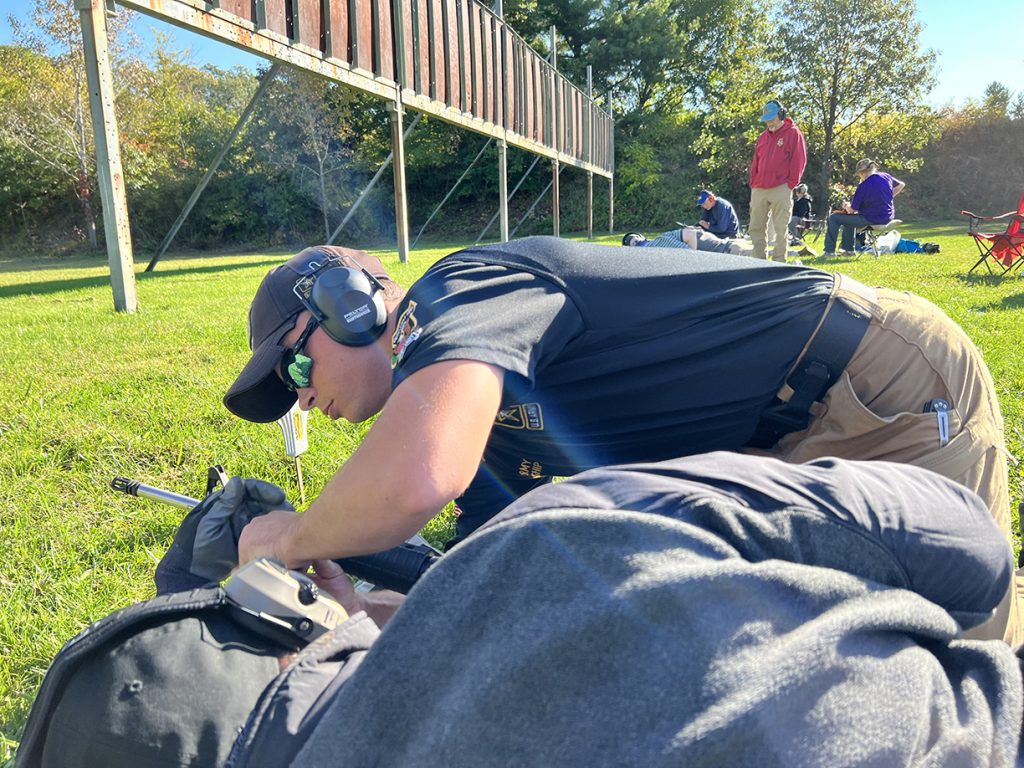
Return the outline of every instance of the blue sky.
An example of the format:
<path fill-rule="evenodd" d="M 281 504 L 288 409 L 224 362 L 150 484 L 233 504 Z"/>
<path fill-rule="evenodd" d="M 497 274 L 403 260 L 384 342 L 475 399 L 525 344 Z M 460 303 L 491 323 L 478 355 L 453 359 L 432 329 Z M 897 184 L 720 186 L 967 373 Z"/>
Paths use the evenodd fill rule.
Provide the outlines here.
<path fill-rule="evenodd" d="M 1012 32 L 1002 43 L 997 35 L 999 30 L 1019 27 L 1024 0 L 975 0 L 975 7 L 984 13 L 973 13 L 963 0 L 918 0 L 918 17 L 923 25 L 922 44 L 938 52 L 938 84 L 928 99 L 935 107 L 947 104 L 962 105 L 969 97 L 979 99 L 988 83 L 998 79 L 1015 94 L 1024 90 L 1024 49 Z M 174 38 L 173 50 L 191 50 L 191 58 L 194 64 L 214 63 L 225 68 L 237 65 L 254 67 L 261 61 L 258 57 L 130 11 L 136 19 L 135 26 L 145 44 L 159 28 Z M 0 20 L 0 44 L 10 44 L 11 37 L 6 18 L 8 12 L 27 19 L 32 0 L 4 0 Z"/>

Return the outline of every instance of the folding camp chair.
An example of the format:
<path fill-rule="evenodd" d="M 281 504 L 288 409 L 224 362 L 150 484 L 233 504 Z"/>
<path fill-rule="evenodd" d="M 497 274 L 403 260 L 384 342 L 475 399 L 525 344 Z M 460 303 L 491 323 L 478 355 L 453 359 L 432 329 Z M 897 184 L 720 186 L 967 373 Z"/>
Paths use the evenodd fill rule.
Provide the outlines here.
<path fill-rule="evenodd" d="M 894 219 L 884 224 L 874 224 L 855 228 L 855 237 L 858 244 L 862 240 L 865 251 L 870 251 L 877 259 L 880 254 L 877 243 L 877 238 L 889 232 L 896 227 L 903 224 L 902 220 Z M 855 250 L 855 252 L 858 256 L 863 251 Z"/>
<path fill-rule="evenodd" d="M 824 231 L 826 219 L 804 218 L 796 225 L 797 238 L 804 241 L 812 239 L 816 242 L 820 239 Z"/>
<path fill-rule="evenodd" d="M 984 263 L 990 273 L 1003 275 L 1020 268 L 1024 261 L 1024 195 L 1022 195 L 1017 210 L 990 217 L 980 216 L 966 210 L 961 211 L 961 214 L 969 217 L 969 225 L 968 234 L 973 238 L 981 256 L 968 273 L 968 275 Z M 979 228 L 983 222 L 991 222 L 1008 218 L 1009 222 L 1005 230 L 1001 232 L 981 232 Z"/>

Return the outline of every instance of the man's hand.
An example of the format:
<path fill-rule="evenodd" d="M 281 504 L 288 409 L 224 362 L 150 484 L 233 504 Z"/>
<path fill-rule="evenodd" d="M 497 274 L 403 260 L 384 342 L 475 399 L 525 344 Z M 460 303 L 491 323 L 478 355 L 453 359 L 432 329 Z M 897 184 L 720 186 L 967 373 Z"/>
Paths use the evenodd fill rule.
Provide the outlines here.
<path fill-rule="evenodd" d="M 197 505 L 183 520 L 170 547 L 157 566 L 154 577 L 158 594 L 183 591 L 215 583 L 226 577 L 237 563 L 237 540 L 243 528 L 251 519 L 275 509 L 292 509 L 282 489 L 275 485 L 255 478 L 232 477 L 222 490 L 213 493 Z"/>
<path fill-rule="evenodd" d="M 386 590 L 376 590 L 364 593 L 356 592 L 347 574 L 337 563 L 331 560 L 317 560 L 313 562 L 313 572 L 310 577 L 318 587 L 339 601 L 350 615 L 363 610 L 380 627 L 384 626 L 404 601 L 405 596 L 397 592 Z"/>
<path fill-rule="evenodd" d="M 350 615 L 364 609 L 363 603 L 359 594 L 355 591 L 351 579 L 338 563 L 331 560 L 315 560 L 312 565 L 313 571 L 310 575 L 311 580 L 322 590 L 342 604 Z"/>
<path fill-rule="evenodd" d="M 700 226 L 705 229 L 708 229 L 710 225 L 708 221 L 703 219 L 699 220 L 699 226 Z"/>
<path fill-rule="evenodd" d="M 238 541 L 238 562 L 240 566 L 251 560 L 263 556 L 273 557 L 283 563 L 287 567 L 302 570 L 309 565 L 309 561 L 289 561 L 284 550 L 284 544 L 294 527 L 299 524 L 301 517 L 298 513 L 281 510 L 276 510 L 251 520 L 243 529 Z"/>

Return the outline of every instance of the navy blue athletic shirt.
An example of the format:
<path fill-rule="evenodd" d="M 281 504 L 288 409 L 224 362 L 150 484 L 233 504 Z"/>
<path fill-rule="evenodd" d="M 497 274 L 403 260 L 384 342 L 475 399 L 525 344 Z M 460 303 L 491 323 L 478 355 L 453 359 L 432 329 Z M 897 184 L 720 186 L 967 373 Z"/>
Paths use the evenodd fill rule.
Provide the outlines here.
<path fill-rule="evenodd" d="M 820 270 L 754 260 L 747 257 L 666 249 L 609 247 L 544 236 L 463 250 L 439 260 L 411 288 L 399 309 L 399 323 L 393 339 L 393 388 L 420 368 L 445 360 L 470 359 L 505 369 L 502 403 L 478 475 L 459 503 L 459 537 L 466 535 L 528 489 L 550 478 L 604 465 L 653 460 L 744 447 L 823 313 L 834 277 Z"/>

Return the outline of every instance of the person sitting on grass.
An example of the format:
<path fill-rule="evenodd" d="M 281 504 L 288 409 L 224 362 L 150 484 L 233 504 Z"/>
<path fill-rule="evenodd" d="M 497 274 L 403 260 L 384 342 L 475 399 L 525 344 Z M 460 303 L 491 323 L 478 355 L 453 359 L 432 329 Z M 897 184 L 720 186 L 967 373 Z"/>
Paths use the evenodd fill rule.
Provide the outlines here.
<path fill-rule="evenodd" d="M 791 239 L 791 245 L 795 245 L 802 241 L 802 236 L 806 225 L 806 221 L 813 218 L 812 204 L 813 200 L 808 193 L 808 185 L 801 183 L 794 188 L 794 196 L 793 209 L 789 227 Z"/>
<path fill-rule="evenodd" d="M 869 159 L 862 159 L 857 163 L 855 171 L 860 181 L 851 201 L 843 201 L 842 205 L 843 213 L 832 213 L 828 218 L 823 257 L 832 257 L 836 255 L 835 250 L 840 228 L 842 228 L 841 248 L 844 254 L 854 253 L 854 229 L 870 225 L 886 225 L 895 218 L 894 197 L 904 191 L 905 183 L 884 172 L 879 171 L 876 163 Z"/>
<path fill-rule="evenodd" d="M 739 221 L 733 205 L 726 199 L 718 197 L 708 189 L 700 191 L 697 201 L 697 205 L 701 210 L 700 218 L 698 225 L 706 232 L 719 238 L 724 239 L 734 238 L 738 236 L 739 228 Z"/>

